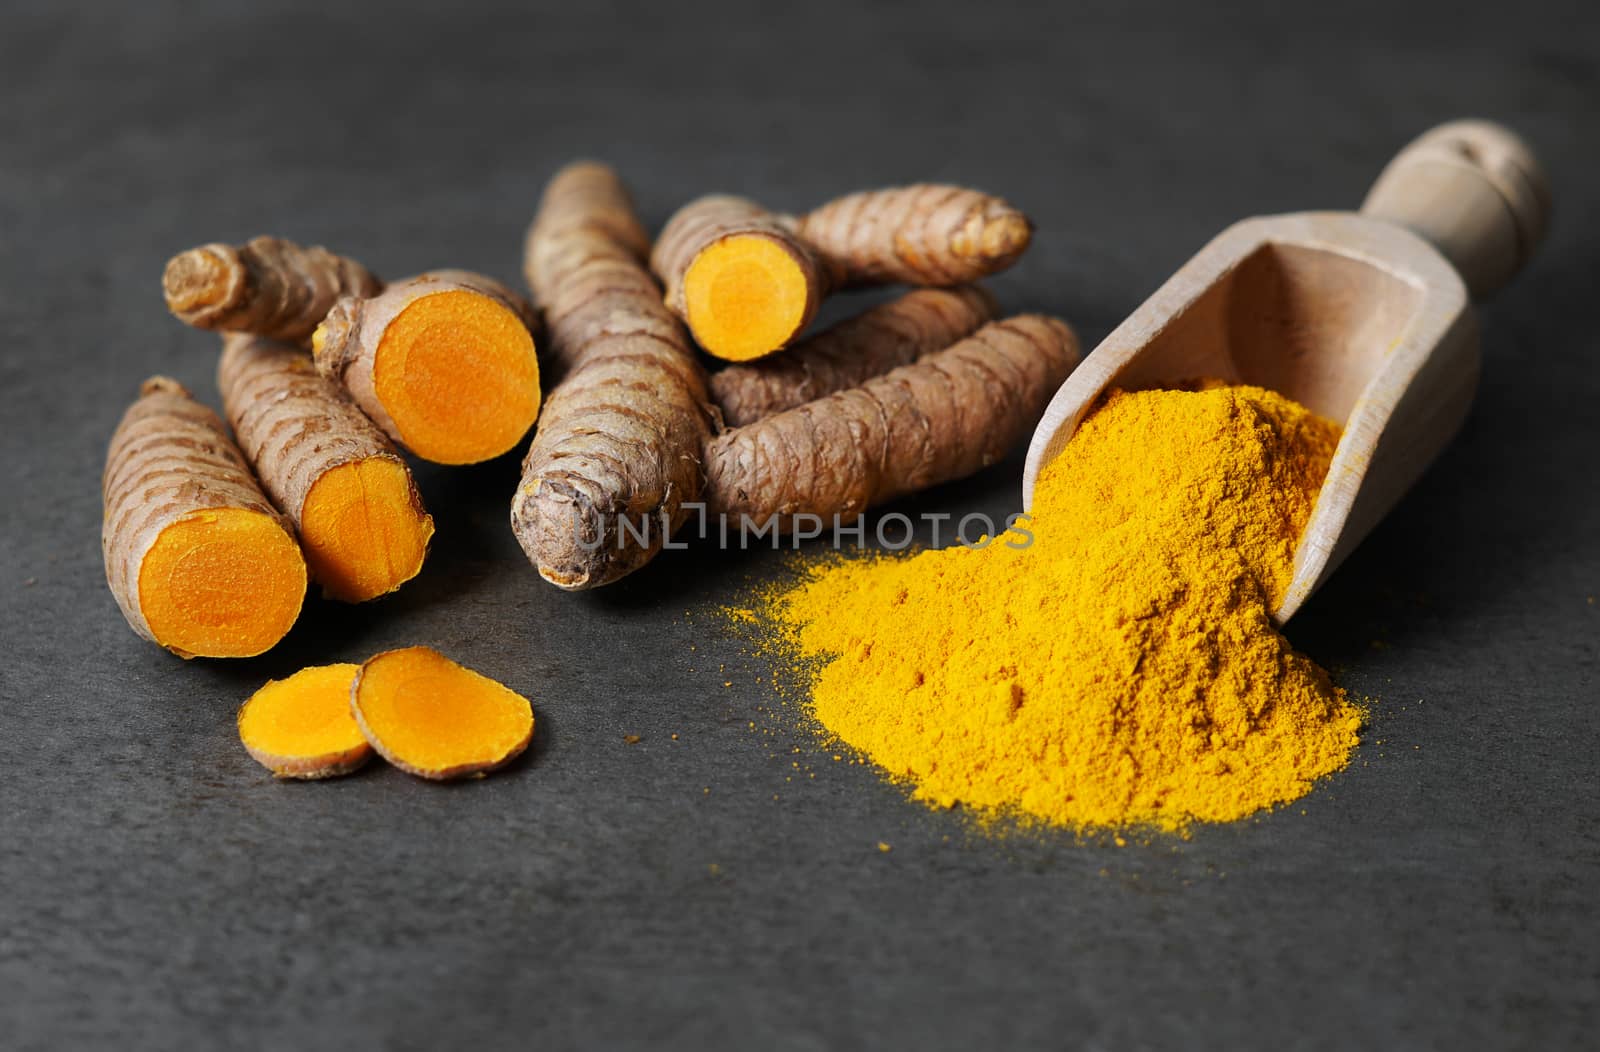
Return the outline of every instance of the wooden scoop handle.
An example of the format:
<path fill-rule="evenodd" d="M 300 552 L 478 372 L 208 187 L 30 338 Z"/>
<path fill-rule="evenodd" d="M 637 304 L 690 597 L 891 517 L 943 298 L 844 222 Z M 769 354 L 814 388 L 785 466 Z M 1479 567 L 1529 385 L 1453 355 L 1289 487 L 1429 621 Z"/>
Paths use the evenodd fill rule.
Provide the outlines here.
<path fill-rule="evenodd" d="M 1546 231 L 1551 198 L 1542 168 L 1526 144 L 1507 128 L 1484 120 L 1461 120 L 1433 127 L 1401 150 L 1380 174 L 1361 207 L 1362 214 L 1409 228 L 1427 238 L 1457 268 L 1475 299 L 1483 299 L 1506 284 L 1530 257 Z"/>

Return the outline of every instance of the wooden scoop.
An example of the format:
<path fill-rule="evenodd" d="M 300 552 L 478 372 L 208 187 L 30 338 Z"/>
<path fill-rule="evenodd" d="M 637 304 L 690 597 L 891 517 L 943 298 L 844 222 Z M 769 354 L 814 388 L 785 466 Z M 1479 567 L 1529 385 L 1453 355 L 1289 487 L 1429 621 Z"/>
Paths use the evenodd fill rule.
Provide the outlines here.
<path fill-rule="evenodd" d="M 1097 398 L 1109 387 L 1156 388 L 1209 377 L 1276 390 L 1342 425 L 1345 431 L 1295 557 L 1292 581 L 1274 617 L 1285 623 L 1408 489 L 1463 423 L 1476 387 L 1480 361 L 1478 326 L 1467 295 L 1480 299 L 1504 285 L 1529 258 L 1544 232 L 1549 208 L 1545 177 L 1528 147 L 1510 131 L 1485 121 L 1459 121 L 1435 127 L 1402 150 L 1382 172 L 1358 213 L 1310 212 L 1243 220 L 1212 240 L 1094 350 L 1055 394 L 1030 443 L 1024 474 L 1024 505 L 1030 506 L 1039 471 L 1062 449 Z"/>

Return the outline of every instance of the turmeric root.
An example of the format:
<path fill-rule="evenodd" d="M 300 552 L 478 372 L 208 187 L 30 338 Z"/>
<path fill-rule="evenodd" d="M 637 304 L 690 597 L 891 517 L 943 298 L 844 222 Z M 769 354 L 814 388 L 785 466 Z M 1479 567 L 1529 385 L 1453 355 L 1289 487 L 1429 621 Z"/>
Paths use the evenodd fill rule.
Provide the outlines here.
<path fill-rule="evenodd" d="M 699 452 L 711 432 L 705 378 L 679 321 L 664 307 L 661 291 L 642 263 L 648 242 L 618 176 L 607 166 L 583 161 L 561 170 L 549 184 L 527 238 L 525 264 L 528 280 L 545 315 L 550 346 L 566 372 L 553 391 L 523 465 L 523 476 L 511 508 L 512 526 L 524 551 L 544 579 L 568 590 L 608 584 L 647 563 L 687 515 L 682 504 L 698 500 L 703 484 Z"/>
<path fill-rule="evenodd" d="M 598 338 L 626 334 L 645 335 L 661 342 L 684 344 L 683 326 L 661 305 L 661 289 L 641 268 L 640 261 L 648 256 L 652 244 L 620 182 L 608 166 L 580 161 L 558 172 L 547 189 L 536 220 L 527 231 L 524 255 L 524 275 L 546 327 L 548 356 L 562 379 Z M 604 295 L 604 311 L 597 308 L 596 298 Z"/>
<path fill-rule="evenodd" d="M 1011 266 L 1029 246 L 1032 228 L 1026 216 L 1003 200 L 974 190 L 935 184 L 922 184 L 905 187 L 862 192 L 842 197 L 800 218 L 795 231 L 836 269 L 844 285 L 895 282 L 917 285 L 946 286 L 970 282 Z"/>
<path fill-rule="evenodd" d="M 433 529 L 407 466 L 380 430 L 348 400 L 334 383 L 318 373 L 309 356 L 296 348 L 259 337 L 237 334 L 226 337 L 218 378 L 227 417 L 246 456 L 273 502 L 295 525 L 313 576 L 331 597 L 348 602 L 364 601 L 393 591 L 420 571 Z"/>
<path fill-rule="evenodd" d="M 848 388 L 947 347 L 994 318 L 995 306 L 991 295 L 975 285 L 948 289 L 920 289 L 869 310 L 801 342 L 786 353 L 752 363 L 731 366 L 710 376 L 711 393 L 729 427 L 739 427 Z"/>
<path fill-rule="evenodd" d="M 1065 322 L 1039 315 L 1023 315 L 989 324 L 961 342 L 853 388 L 726 432 L 710 442 L 705 453 L 707 512 L 762 525 L 775 515 L 781 530 L 791 529 L 795 514 L 852 517 L 872 505 L 946 481 L 965 477 L 997 460 L 1026 435 L 1078 358 L 1077 340 Z"/>
<path fill-rule="evenodd" d="M 712 194 L 680 208 L 662 231 L 651 257 L 651 268 L 666 286 L 666 304 L 687 323 L 697 343 L 712 355 L 737 362 L 759 357 L 787 346 L 812 321 L 832 282 L 823 263 L 806 243 L 795 235 L 788 221 L 743 198 Z"/>
<path fill-rule="evenodd" d="M 347 663 L 305 668 L 281 681 L 269 681 L 241 707 L 236 720 L 241 741 L 251 756 L 279 778 L 307 780 L 327 778 L 350 773 L 368 762 L 373 751 L 352 715 L 351 692 L 359 666 Z"/>
<path fill-rule="evenodd" d="M 1028 248 L 1031 222 L 1020 212 L 999 198 L 959 187 L 921 184 L 847 195 L 797 219 L 772 213 L 745 199 L 722 195 L 706 196 L 680 209 L 663 230 L 651 258 L 652 268 L 665 284 L 667 305 L 687 322 L 697 342 L 710 354 L 737 362 L 757 358 L 787 347 L 812 320 L 823 297 L 835 287 L 893 282 L 925 286 L 947 286 L 967 283 L 1010 266 Z"/>
<path fill-rule="evenodd" d="M 535 724 L 529 700 L 493 680 L 460 665 L 428 647 L 419 646 L 384 652 L 364 662 L 357 674 L 350 695 L 350 707 L 365 739 L 390 763 L 414 775 L 431 780 L 447 780 L 489 771 L 508 763 L 528 747 Z"/>
<path fill-rule="evenodd" d="M 296 344 L 306 341 L 340 296 L 370 297 L 381 291 L 381 282 L 360 263 L 332 254 L 322 247 L 305 248 L 280 238 L 258 237 L 243 245 L 209 244 L 180 253 L 168 262 L 162 282 L 169 310 L 183 322 L 202 329 L 249 332 Z"/>
<path fill-rule="evenodd" d="M 344 297 L 337 302 L 312 338 L 317 368 L 347 389 L 356 404 L 395 441 L 424 459 L 445 464 L 468 464 L 487 460 L 509 451 L 524 437 L 539 413 L 541 394 L 529 308 L 518 295 L 489 278 L 461 271 L 436 271 L 393 285 L 372 298 Z"/>
<path fill-rule="evenodd" d="M 251 657 L 270 648 L 286 634 L 299 614 L 306 588 L 306 564 L 291 531 L 257 484 L 240 450 L 228 437 L 221 420 L 174 380 L 155 376 L 142 385 L 140 398 L 127 410 L 111 440 L 103 482 L 102 546 L 108 584 L 134 632 L 184 657 Z"/>

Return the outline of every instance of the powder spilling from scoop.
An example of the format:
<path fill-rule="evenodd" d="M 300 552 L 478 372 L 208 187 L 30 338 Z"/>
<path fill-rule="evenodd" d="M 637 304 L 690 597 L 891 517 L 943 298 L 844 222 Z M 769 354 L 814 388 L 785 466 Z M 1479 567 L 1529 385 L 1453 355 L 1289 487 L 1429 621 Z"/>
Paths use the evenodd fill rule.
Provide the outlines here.
<path fill-rule="evenodd" d="M 1140 825 L 1176 830 L 1193 821 L 1228 821 L 1306 794 L 1315 780 L 1343 768 L 1357 742 L 1363 714 L 1314 662 L 1292 650 L 1268 615 L 1290 580 L 1293 554 L 1338 441 L 1338 426 L 1265 389 L 1207 383 L 1194 390 L 1111 392 L 1039 480 L 1031 521 L 979 548 L 951 548 L 904 557 L 845 560 L 811 568 L 803 582 L 769 600 L 766 617 L 791 633 L 794 659 L 809 672 L 812 710 L 822 725 L 936 806 L 959 805 L 1073 827 Z"/>

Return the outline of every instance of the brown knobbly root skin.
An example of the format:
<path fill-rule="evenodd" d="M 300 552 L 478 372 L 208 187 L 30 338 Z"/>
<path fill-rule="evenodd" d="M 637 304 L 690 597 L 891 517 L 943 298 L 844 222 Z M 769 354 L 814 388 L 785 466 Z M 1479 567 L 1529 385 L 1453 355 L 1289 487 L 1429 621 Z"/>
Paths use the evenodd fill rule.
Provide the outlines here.
<path fill-rule="evenodd" d="M 704 375 L 681 324 L 665 307 L 660 289 L 643 264 L 649 243 L 618 176 L 606 165 L 582 161 L 562 169 L 548 185 L 526 241 L 525 270 L 535 297 L 545 316 L 547 345 L 565 373 L 546 400 L 511 509 L 512 530 L 542 578 L 569 591 L 609 584 L 646 564 L 688 514 L 682 505 L 698 500 L 704 484 L 699 453 L 710 434 L 712 417 Z M 633 533 L 621 532 L 622 520 L 632 523 Z"/>
<path fill-rule="evenodd" d="M 578 162 L 560 171 L 546 189 L 536 221 L 528 228 L 524 249 L 524 275 L 545 326 L 545 351 L 553 380 L 560 381 L 575 363 L 575 358 L 599 339 L 635 333 L 669 345 L 684 343 L 683 326 L 661 305 L 662 291 L 639 264 L 651 251 L 651 240 L 638 219 L 626 191 L 610 168 L 593 162 Z M 603 298 L 606 310 L 598 309 L 596 300 Z"/>
<path fill-rule="evenodd" d="M 226 336 L 217 374 L 227 416 L 241 448 L 273 501 L 299 531 L 306 499 L 315 483 L 330 471 L 346 464 L 376 458 L 394 461 L 410 480 L 410 471 L 390 441 L 366 415 L 343 395 L 342 389 L 318 372 L 309 355 L 295 347 L 256 336 L 237 334 Z M 427 517 L 413 480 L 410 489 L 411 506 L 419 519 Z"/>
<path fill-rule="evenodd" d="M 293 347 L 257 336 L 237 335 L 226 337 L 217 375 L 226 414 L 241 447 L 270 496 L 289 519 L 297 524 L 306 498 L 313 484 L 333 467 L 375 456 L 399 457 L 390 441 L 332 382 L 318 372 L 308 355 Z"/>
<path fill-rule="evenodd" d="M 239 509 L 271 515 L 292 536 L 290 525 L 268 501 L 239 449 L 229 437 L 220 418 L 171 377 L 155 376 L 142 383 L 139 398 L 125 413 L 110 443 L 102 482 L 103 498 L 102 549 L 108 584 L 129 625 L 142 637 L 158 644 L 141 607 L 138 578 L 146 555 L 166 528 L 194 511 L 209 509 Z M 186 659 L 194 654 L 168 647 Z"/>
<path fill-rule="evenodd" d="M 1010 267 L 1029 246 L 1033 226 L 1024 214 L 1001 199 L 972 189 L 936 184 L 920 184 L 905 187 L 862 192 L 844 196 L 799 218 L 796 230 L 837 270 L 844 284 L 903 283 L 917 285 L 946 286 L 967 283 Z"/>
<path fill-rule="evenodd" d="M 306 248 L 281 238 L 257 237 L 243 245 L 209 244 L 180 253 L 168 262 L 163 278 L 165 298 L 171 312 L 183 322 L 202 329 L 254 333 L 294 344 L 304 343 L 341 296 L 371 297 L 381 291 L 382 283 L 361 264 L 318 247 Z"/>
<path fill-rule="evenodd" d="M 314 340 L 315 362 L 322 374 L 342 386 L 361 410 L 393 440 L 404 445 L 402 436 L 378 394 L 374 381 L 375 354 L 389 324 L 415 301 L 438 292 L 473 291 L 497 301 L 515 313 L 531 331 L 536 328 L 536 316 L 530 304 L 523 297 L 494 279 L 468 271 L 445 269 L 426 273 L 389 285 L 372 298 L 342 297 L 327 313 Z"/>
<path fill-rule="evenodd" d="M 1077 339 L 1065 322 L 1042 315 L 1022 315 L 987 325 L 956 345 L 853 388 L 724 433 L 706 445 L 707 511 L 758 527 L 777 514 L 780 530 L 790 530 L 798 513 L 848 520 L 873 505 L 947 481 L 965 477 L 997 461 L 1026 436 L 1079 358 Z"/>
<path fill-rule="evenodd" d="M 854 386 L 952 345 L 995 317 L 996 307 L 991 294 L 977 285 L 946 289 L 917 289 L 836 325 L 797 344 L 786 353 L 750 363 L 730 366 L 710 376 L 711 392 L 727 427 L 740 427 Z"/>
<path fill-rule="evenodd" d="M 825 263 L 805 240 L 796 234 L 792 218 L 775 214 L 750 200 L 732 195 L 707 195 L 684 206 L 673 215 L 663 229 L 650 256 L 650 268 L 665 286 L 665 300 L 669 308 L 688 323 L 698 338 L 701 334 L 695 329 L 685 296 L 684 279 L 692 263 L 707 249 L 732 237 L 760 238 L 772 243 L 794 263 L 804 278 L 806 306 L 789 338 L 797 336 L 813 319 L 821 302 L 835 282 Z M 780 349 L 786 342 L 770 349 Z"/>

